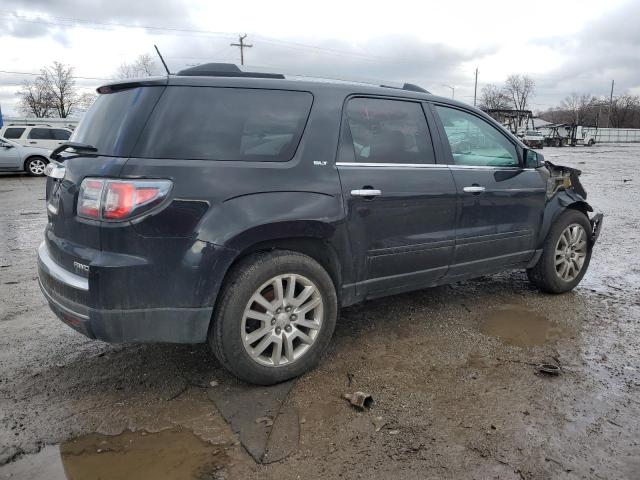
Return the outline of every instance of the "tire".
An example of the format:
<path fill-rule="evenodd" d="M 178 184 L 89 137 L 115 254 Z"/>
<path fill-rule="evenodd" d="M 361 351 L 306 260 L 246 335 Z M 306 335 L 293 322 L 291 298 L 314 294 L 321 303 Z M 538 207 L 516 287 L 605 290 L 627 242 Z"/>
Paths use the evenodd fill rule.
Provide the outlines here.
<path fill-rule="evenodd" d="M 215 310 L 208 338 L 214 355 L 225 368 L 240 379 L 253 384 L 268 385 L 279 383 L 300 375 L 316 366 L 329 343 L 335 327 L 338 305 L 335 287 L 329 275 L 323 267 L 310 257 L 293 251 L 278 250 L 270 252 L 250 255 L 236 264 L 228 274 Z M 319 305 L 307 312 L 303 311 L 313 304 Z M 312 291 L 308 299 L 302 300 L 308 291 Z M 281 287 L 279 295 L 276 285 L 279 281 Z M 293 296 L 289 291 L 289 285 L 293 285 Z M 262 303 L 255 301 L 260 293 Z M 253 342 L 249 340 L 251 334 L 255 334 Z M 299 319 L 296 312 L 303 312 Z M 265 350 L 263 342 L 268 344 Z"/>
<path fill-rule="evenodd" d="M 576 287 L 582 279 L 588 268 L 590 261 L 592 249 L 590 237 L 591 225 L 587 216 L 578 210 L 568 209 L 560 215 L 551 227 L 543 245 L 543 253 L 536 265 L 526 271 L 530 281 L 544 292 L 556 294 L 567 292 Z M 579 269 L 577 268 L 580 250 L 575 251 L 575 260 L 567 259 L 557 252 L 557 248 L 571 253 L 571 248 L 567 244 L 568 250 L 564 249 L 567 237 L 561 242 L 561 237 L 570 227 L 569 236 L 573 230 L 579 232 L 575 227 L 582 228 L 584 236 L 584 257 Z M 563 265 L 573 264 L 573 270 L 563 270 Z M 581 245 L 581 242 L 576 242 L 577 246 Z M 563 271 L 567 278 L 563 278 Z M 561 262 L 558 266 L 555 262 Z"/>
<path fill-rule="evenodd" d="M 25 170 L 29 176 L 45 176 L 44 169 L 48 162 L 44 157 L 34 156 L 27 159 L 25 163 Z"/>

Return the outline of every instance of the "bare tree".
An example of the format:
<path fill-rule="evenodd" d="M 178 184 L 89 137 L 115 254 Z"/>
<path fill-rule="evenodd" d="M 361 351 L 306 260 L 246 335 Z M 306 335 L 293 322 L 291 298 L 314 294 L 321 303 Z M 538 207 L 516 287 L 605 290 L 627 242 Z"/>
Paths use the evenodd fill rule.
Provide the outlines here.
<path fill-rule="evenodd" d="M 560 107 L 564 110 L 571 114 L 573 123 L 580 125 L 584 123 L 584 120 L 596 99 L 590 94 L 578 94 L 573 92 L 562 100 Z"/>
<path fill-rule="evenodd" d="M 505 109 L 509 107 L 510 100 L 500 88 L 493 84 L 488 84 L 481 88 L 479 107 L 484 110 L 497 109 Z"/>
<path fill-rule="evenodd" d="M 39 76 L 36 80 L 24 82 L 21 88 L 17 93 L 19 97 L 19 108 L 22 113 L 27 116 L 32 116 L 38 118 L 47 118 L 52 116 L 53 102 L 48 89 L 44 81 Z"/>
<path fill-rule="evenodd" d="M 79 100 L 74 75 L 74 68 L 56 61 L 51 66 L 43 68 L 38 79 L 44 83 L 46 90 L 51 98 L 53 108 L 60 118 L 65 118 L 69 116 L 77 105 Z"/>
<path fill-rule="evenodd" d="M 85 112 L 89 109 L 97 97 L 97 94 L 90 92 L 86 92 L 79 95 L 76 111 Z"/>
<path fill-rule="evenodd" d="M 135 78 L 151 76 L 157 74 L 157 65 L 151 56 L 147 54 L 140 54 L 133 63 L 122 63 L 116 72 L 115 76 L 120 79 Z"/>
<path fill-rule="evenodd" d="M 638 126 L 640 115 L 640 96 L 627 93 L 619 97 L 613 99 L 611 115 L 611 123 L 614 128 L 632 128 Z"/>
<path fill-rule="evenodd" d="M 534 96 L 535 88 L 535 81 L 526 75 L 512 74 L 507 77 L 504 88 L 504 93 L 508 96 L 513 107 L 517 110 L 526 110 L 529 102 L 530 98 Z"/>

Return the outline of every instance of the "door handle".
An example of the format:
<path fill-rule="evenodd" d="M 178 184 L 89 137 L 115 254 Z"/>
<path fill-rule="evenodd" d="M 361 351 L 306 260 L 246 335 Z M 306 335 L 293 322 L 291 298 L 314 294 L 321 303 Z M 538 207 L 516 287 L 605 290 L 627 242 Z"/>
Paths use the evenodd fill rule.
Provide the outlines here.
<path fill-rule="evenodd" d="M 487 189 L 485 187 L 476 185 L 472 185 L 474 186 L 468 186 L 462 188 L 465 193 L 469 193 L 478 194 L 483 192 Z"/>
<path fill-rule="evenodd" d="M 35 141 L 31 141 L 28 143 L 33 144 L 37 144 L 37 142 Z"/>
<path fill-rule="evenodd" d="M 361 189 L 351 190 L 350 194 L 353 196 L 360 197 L 374 197 L 382 195 L 382 191 L 378 189 L 374 189 L 366 188 L 365 189 Z"/>

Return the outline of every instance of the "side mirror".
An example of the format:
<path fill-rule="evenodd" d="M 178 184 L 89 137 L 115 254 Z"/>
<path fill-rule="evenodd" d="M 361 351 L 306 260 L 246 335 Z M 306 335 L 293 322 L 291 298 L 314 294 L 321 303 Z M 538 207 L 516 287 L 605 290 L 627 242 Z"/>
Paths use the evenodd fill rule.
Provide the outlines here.
<path fill-rule="evenodd" d="M 8 149 L 11 148 L 13 148 L 13 145 L 6 143 L 2 143 L 1 146 Z"/>
<path fill-rule="evenodd" d="M 525 159 L 524 163 L 525 168 L 537 168 L 541 166 L 544 162 L 544 157 L 536 152 L 527 148 L 524 153 L 524 159 Z"/>

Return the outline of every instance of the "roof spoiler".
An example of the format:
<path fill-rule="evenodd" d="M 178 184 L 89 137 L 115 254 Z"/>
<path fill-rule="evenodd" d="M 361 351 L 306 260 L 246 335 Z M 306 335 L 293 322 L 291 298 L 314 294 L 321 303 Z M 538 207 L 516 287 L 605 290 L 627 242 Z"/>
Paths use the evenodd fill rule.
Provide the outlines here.
<path fill-rule="evenodd" d="M 266 73 L 260 72 L 243 72 L 237 65 L 228 63 L 207 63 L 179 71 L 176 75 L 181 76 L 198 76 L 221 77 L 233 77 L 260 78 L 283 79 L 286 77 L 281 74 Z"/>

